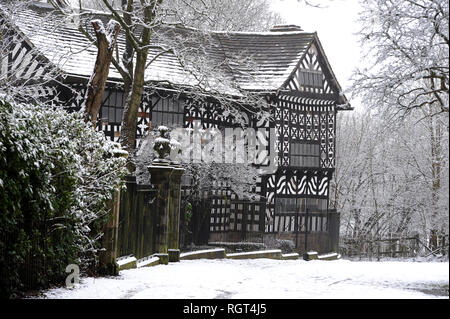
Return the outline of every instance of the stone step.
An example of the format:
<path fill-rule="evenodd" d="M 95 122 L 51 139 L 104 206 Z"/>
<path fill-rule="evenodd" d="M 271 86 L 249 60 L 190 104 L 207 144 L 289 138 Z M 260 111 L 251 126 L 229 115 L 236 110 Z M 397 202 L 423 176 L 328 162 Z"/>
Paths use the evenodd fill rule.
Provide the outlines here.
<path fill-rule="evenodd" d="M 300 258 L 300 255 L 297 253 L 292 253 L 288 254 L 282 254 L 282 259 L 285 260 L 296 260 Z"/>
<path fill-rule="evenodd" d="M 282 254 L 281 250 L 266 250 L 264 251 L 260 251 L 248 252 L 238 253 L 228 254 L 227 253 L 226 258 L 233 259 L 256 259 L 261 258 L 278 259 L 282 259 Z"/>
<path fill-rule="evenodd" d="M 119 267 L 119 271 L 122 270 L 131 269 L 136 268 L 137 262 L 137 258 L 131 255 L 130 256 L 126 256 L 118 258 L 117 259 L 116 261 Z"/>
<path fill-rule="evenodd" d="M 318 260 L 330 261 L 331 260 L 337 260 L 341 258 L 341 255 L 336 253 L 327 253 L 329 254 L 318 255 Z"/>
<path fill-rule="evenodd" d="M 307 261 L 314 260 L 318 260 L 318 253 L 314 251 L 310 251 L 304 254 L 303 255 L 303 259 Z"/>
<path fill-rule="evenodd" d="M 180 254 L 180 260 L 184 260 L 205 259 L 221 259 L 225 258 L 225 249 L 223 248 L 216 248 L 218 249 L 202 250 L 183 253 Z"/>
<path fill-rule="evenodd" d="M 160 257 L 151 256 L 137 260 L 137 268 L 146 267 L 150 267 L 155 266 L 160 264 Z"/>

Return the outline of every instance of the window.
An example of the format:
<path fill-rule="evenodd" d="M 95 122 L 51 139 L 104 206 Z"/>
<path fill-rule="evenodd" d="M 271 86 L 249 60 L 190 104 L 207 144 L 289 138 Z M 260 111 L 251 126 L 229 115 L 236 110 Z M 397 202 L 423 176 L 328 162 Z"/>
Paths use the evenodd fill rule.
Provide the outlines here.
<path fill-rule="evenodd" d="M 275 201 L 276 205 L 276 214 L 297 213 L 306 213 L 306 204 L 308 208 L 308 213 L 326 212 L 327 208 L 327 199 L 307 198 L 283 198 L 277 197 Z"/>
<path fill-rule="evenodd" d="M 306 207 L 308 208 L 308 212 L 314 213 L 315 212 L 323 212 L 327 210 L 327 201 L 326 199 L 308 198 L 303 198 L 299 199 L 301 207 L 301 211 L 304 212 L 306 211 Z"/>
<path fill-rule="evenodd" d="M 300 79 L 300 84 L 307 87 L 314 88 L 323 88 L 323 77 L 322 72 L 318 71 L 301 69 L 299 73 Z"/>
<path fill-rule="evenodd" d="M 313 143 L 295 142 L 290 144 L 290 166 L 303 167 L 320 167 L 320 145 L 317 143 Z"/>
<path fill-rule="evenodd" d="M 293 213 L 300 212 L 298 208 L 298 199 L 294 198 L 276 198 L 275 203 L 276 201 L 276 212 L 279 213 Z"/>
<path fill-rule="evenodd" d="M 152 123 L 152 127 L 155 128 L 160 125 L 175 126 L 183 127 L 184 121 L 184 100 L 178 99 L 156 97 L 152 97 L 152 115 L 151 119 Z"/>
<path fill-rule="evenodd" d="M 109 123 L 119 124 L 122 122 L 122 118 L 124 101 L 124 96 L 123 92 L 115 90 L 105 89 L 104 98 L 100 112 L 100 117 L 103 121 L 107 121 Z"/>

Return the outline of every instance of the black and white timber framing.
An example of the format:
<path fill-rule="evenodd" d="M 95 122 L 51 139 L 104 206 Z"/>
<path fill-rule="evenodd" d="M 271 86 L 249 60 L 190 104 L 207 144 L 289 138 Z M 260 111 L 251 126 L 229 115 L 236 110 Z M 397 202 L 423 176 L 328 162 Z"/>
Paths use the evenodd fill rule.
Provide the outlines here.
<path fill-rule="evenodd" d="M 267 234 L 298 234 L 306 231 L 326 233 L 330 231 L 328 223 L 330 214 L 336 214 L 329 206 L 330 184 L 335 167 L 336 129 L 336 115 L 339 110 L 352 110 L 328 62 L 316 33 L 309 33 L 296 29 L 291 30 L 257 33 L 233 33 L 211 32 L 212 43 L 205 50 L 212 60 L 224 58 L 232 59 L 237 52 L 251 56 L 257 67 L 251 78 L 241 76 L 232 69 L 226 70 L 241 89 L 263 95 L 272 106 L 273 121 L 260 122 L 249 113 L 245 115 L 249 127 L 267 129 L 267 140 L 271 128 L 275 130 L 277 137 L 276 150 L 278 158 L 278 169 L 274 174 L 261 176 L 255 188 L 259 198 L 252 202 L 245 202 L 233 195 L 225 185 L 220 185 L 210 194 L 211 204 L 209 227 L 211 234 L 223 234 L 235 232 L 253 232 Z M 23 68 L 19 76 L 35 78 L 45 74 L 45 63 L 54 63 L 64 75 L 58 83 L 36 94 L 47 97 L 53 93 L 69 110 L 78 110 L 82 103 L 87 83 L 96 58 L 96 48 L 79 33 L 74 25 L 55 14 L 48 19 L 52 10 L 47 5 L 39 3 L 21 12 L 11 21 L 0 8 L 1 23 L 11 23 L 18 39 L 8 55 L 3 55 L 0 72 L 4 74 L 15 68 Z M 142 137 L 149 128 L 162 124 L 168 125 L 191 126 L 194 120 L 200 120 L 204 128 L 233 126 L 232 120 L 223 117 L 213 97 L 198 103 L 173 89 L 177 84 L 184 87 L 189 85 L 189 79 L 173 55 L 165 54 L 156 60 L 148 75 L 147 81 L 169 81 L 174 84 L 170 90 L 163 87 L 148 92 L 144 95 L 138 116 L 137 137 Z M 118 72 L 112 66 L 100 114 L 101 122 L 99 127 L 112 139 L 118 142 L 124 102 L 124 97 Z M 189 29 L 176 29 L 180 34 L 193 31 Z M 159 51 L 150 50 L 150 56 L 155 57 Z M 119 48 L 123 48 L 123 39 L 119 40 Z M 220 239 L 229 238 L 221 236 L 212 237 Z"/>

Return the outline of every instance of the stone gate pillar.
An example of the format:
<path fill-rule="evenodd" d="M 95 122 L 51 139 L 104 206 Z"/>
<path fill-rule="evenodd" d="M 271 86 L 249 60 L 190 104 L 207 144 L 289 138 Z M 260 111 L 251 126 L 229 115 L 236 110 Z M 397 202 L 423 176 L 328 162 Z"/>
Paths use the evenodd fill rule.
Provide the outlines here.
<path fill-rule="evenodd" d="M 175 166 L 171 174 L 170 189 L 169 217 L 169 231 L 168 246 L 169 262 L 177 262 L 180 260 L 179 237 L 181 198 L 181 178 L 184 172 L 184 169 Z"/>
<path fill-rule="evenodd" d="M 179 228 L 181 200 L 181 176 L 185 171 L 175 163 L 168 160 L 167 158 L 170 152 L 171 148 L 168 132 L 168 128 L 162 126 L 158 128 L 160 135 L 155 141 L 154 149 L 158 154 L 158 158 L 156 158 L 148 168 L 151 178 L 150 183 L 157 186 L 156 209 L 157 222 L 156 229 L 156 247 L 157 253 L 154 255 L 159 257 L 162 264 L 166 264 L 170 261 L 179 261 L 180 252 L 179 249 Z"/>
<path fill-rule="evenodd" d="M 152 165 L 147 167 L 151 175 L 151 183 L 157 186 L 156 206 L 156 214 L 157 218 L 156 225 L 156 238 L 155 247 L 157 252 L 154 256 L 160 257 L 160 264 L 167 264 L 169 260 L 168 252 L 169 224 L 170 178 L 174 167 L 158 165 Z"/>

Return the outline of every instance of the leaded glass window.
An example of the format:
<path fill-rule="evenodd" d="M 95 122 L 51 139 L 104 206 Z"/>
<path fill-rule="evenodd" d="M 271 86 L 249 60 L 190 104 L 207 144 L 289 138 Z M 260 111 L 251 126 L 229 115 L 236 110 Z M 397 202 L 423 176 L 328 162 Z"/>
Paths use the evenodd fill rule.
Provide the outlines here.
<path fill-rule="evenodd" d="M 320 145 L 321 144 L 317 143 L 292 142 L 290 146 L 290 165 L 296 167 L 320 167 Z"/>
<path fill-rule="evenodd" d="M 323 76 L 322 72 L 313 70 L 308 70 L 300 69 L 299 74 L 299 76 L 300 84 L 306 87 L 315 88 L 319 88 L 319 89 L 323 88 Z"/>
<path fill-rule="evenodd" d="M 124 100 L 124 96 L 123 92 L 117 90 L 105 89 L 104 97 L 102 105 L 100 112 L 100 118 L 102 121 L 106 121 L 111 124 L 120 124 L 122 121 L 123 110 L 125 101 Z"/>
<path fill-rule="evenodd" d="M 152 123 L 152 127 L 156 127 L 160 125 L 166 125 L 170 127 L 174 127 L 175 126 L 179 127 L 183 126 L 184 108 L 185 104 L 184 100 L 180 99 L 166 98 L 156 97 L 152 97 L 152 115 L 151 119 Z"/>

